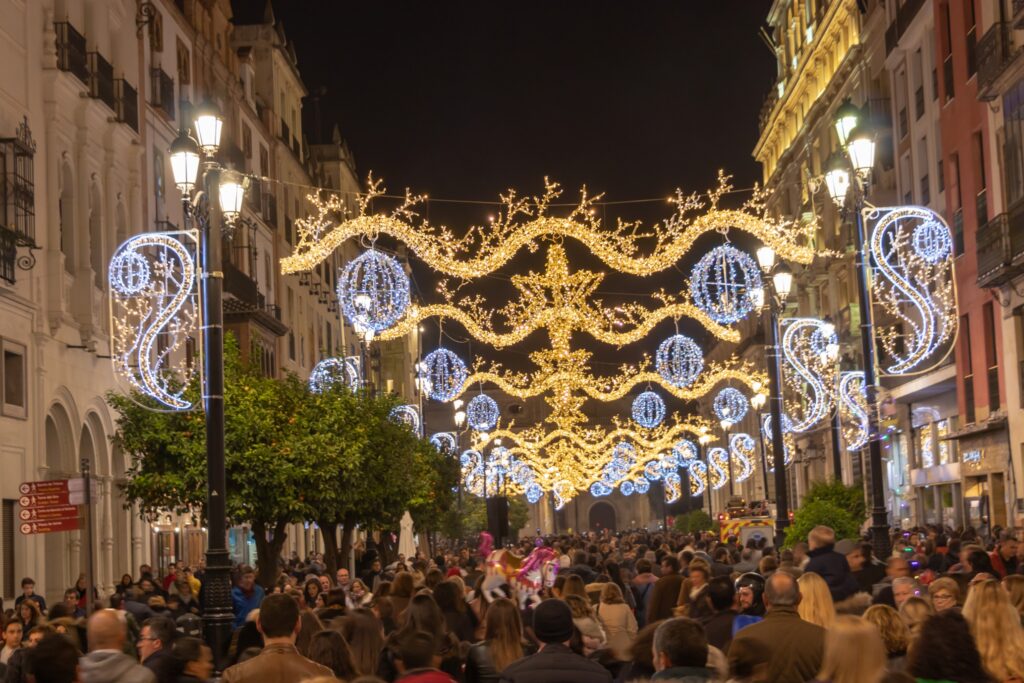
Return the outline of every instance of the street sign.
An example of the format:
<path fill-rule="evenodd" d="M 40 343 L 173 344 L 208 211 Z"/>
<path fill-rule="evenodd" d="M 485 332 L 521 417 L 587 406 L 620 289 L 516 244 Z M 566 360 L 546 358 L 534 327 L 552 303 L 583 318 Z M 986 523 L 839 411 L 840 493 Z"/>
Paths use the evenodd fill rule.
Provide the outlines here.
<path fill-rule="evenodd" d="M 64 493 L 68 492 L 68 480 L 54 480 L 50 481 L 30 482 L 24 482 L 19 486 L 19 491 L 22 495 L 40 493 Z"/>
<path fill-rule="evenodd" d="M 31 508 L 82 504 L 84 501 L 84 494 L 73 494 L 66 492 L 45 493 L 28 495 L 24 495 L 19 498 L 19 505 L 23 508 Z M 72 496 L 75 496 L 78 502 L 72 502 Z"/>
<path fill-rule="evenodd" d="M 27 535 L 64 531 L 70 531 L 79 529 L 79 518 L 75 518 L 51 520 L 32 521 L 22 522 L 20 526 L 20 530 L 22 534 Z"/>
<path fill-rule="evenodd" d="M 59 506 L 36 508 L 24 508 L 19 511 L 19 518 L 24 521 L 77 519 L 81 513 L 78 506 L 72 505 Z"/>

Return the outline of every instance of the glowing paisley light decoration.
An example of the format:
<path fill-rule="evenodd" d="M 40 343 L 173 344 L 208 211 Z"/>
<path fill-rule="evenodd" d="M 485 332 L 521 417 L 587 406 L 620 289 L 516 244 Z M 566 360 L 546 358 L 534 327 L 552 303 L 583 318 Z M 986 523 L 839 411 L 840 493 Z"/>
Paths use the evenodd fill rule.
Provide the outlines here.
<path fill-rule="evenodd" d="M 745 433 L 738 433 L 731 436 L 729 440 L 730 452 L 733 464 L 733 468 L 736 483 L 741 483 L 749 478 L 754 470 L 753 464 L 756 442 L 751 436 Z"/>
<path fill-rule="evenodd" d="M 941 364 L 951 351 L 958 327 L 957 298 L 955 286 L 953 235 L 942 217 L 928 208 L 916 206 L 867 208 L 864 212 L 865 225 L 872 225 L 869 246 L 872 266 L 871 293 L 873 305 L 882 309 L 875 319 L 896 321 L 890 325 L 876 327 L 876 334 L 884 359 L 885 372 L 891 375 L 920 374 Z"/>
<path fill-rule="evenodd" d="M 781 321 L 785 326 L 782 345 L 785 361 L 783 372 L 785 383 L 795 394 L 806 400 L 806 406 L 801 409 L 798 404 L 791 407 L 795 409 L 787 412 L 803 412 L 801 417 L 792 417 L 791 431 L 798 433 L 806 432 L 827 417 L 831 404 L 830 383 L 825 383 L 828 377 L 834 377 L 834 363 L 823 362 L 822 355 L 818 348 L 821 343 L 822 328 L 829 329 L 830 325 L 820 320 L 809 318 L 791 318 Z"/>
<path fill-rule="evenodd" d="M 706 464 L 699 460 L 694 460 L 688 465 L 689 472 L 691 495 L 693 497 L 699 497 L 704 493 L 707 487 L 708 472 Z"/>
<path fill-rule="evenodd" d="M 576 491 L 571 482 L 564 480 L 560 480 L 555 483 L 552 489 L 552 493 L 554 500 L 556 510 L 560 510 L 575 496 Z"/>
<path fill-rule="evenodd" d="M 783 445 L 784 444 L 783 454 L 784 466 L 788 466 L 791 462 L 792 458 L 792 451 L 794 447 L 792 432 L 792 422 L 789 417 L 785 412 L 782 416 Z M 771 415 L 767 414 L 763 416 L 762 427 L 762 434 L 766 444 L 772 444 L 772 436 Z M 774 472 L 774 456 L 770 449 L 766 456 L 770 472 Z"/>
<path fill-rule="evenodd" d="M 117 248 L 109 265 L 111 339 L 111 356 L 115 377 L 133 391 L 147 395 L 169 411 L 192 410 L 194 403 L 184 398 L 185 390 L 202 365 L 201 357 L 189 360 L 184 350 L 187 340 L 193 337 L 201 317 L 197 279 L 198 234 L 195 230 L 141 234 L 128 239 Z"/>
<path fill-rule="evenodd" d="M 841 422 L 843 426 L 843 436 L 847 451 L 857 451 L 865 446 L 869 437 L 868 425 L 869 417 L 867 410 L 867 397 L 863 371 L 841 372 L 839 388 Z"/>
<path fill-rule="evenodd" d="M 708 462 L 710 467 L 711 479 L 711 485 L 713 490 L 718 490 L 727 484 L 729 480 L 729 455 L 725 448 L 719 447 L 713 447 L 708 452 Z"/>
<path fill-rule="evenodd" d="M 664 480 L 664 494 L 666 503 L 674 503 L 681 497 L 681 478 L 678 473 L 673 472 L 665 475 Z"/>

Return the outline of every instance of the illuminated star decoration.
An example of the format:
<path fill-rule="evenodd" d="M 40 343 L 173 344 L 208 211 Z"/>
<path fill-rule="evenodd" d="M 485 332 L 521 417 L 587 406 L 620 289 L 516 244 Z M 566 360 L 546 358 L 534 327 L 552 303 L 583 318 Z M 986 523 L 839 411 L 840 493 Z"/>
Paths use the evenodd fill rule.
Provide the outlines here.
<path fill-rule="evenodd" d="M 640 394 L 634 401 L 632 407 L 632 416 L 634 421 L 641 426 L 647 428 L 654 428 L 661 424 L 665 417 L 666 407 L 663 399 L 656 393 L 652 391 L 647 391 Z"/>
<path fill-rule="evenodd" d="M 343 270 L 337 285 L 337 294 L 345 317 L 358 332 L 372 335 L 392 327 L 404 314 L 410 303 L 410 281 L 401 263 L 390 255 L 371 249 L 348 263 Z"/>
<path fill-rule="evenodd" d="M 725 387 L 715 397 L 713 401 L 713 411 L 719 421 L 730 426 L 739 422 L 747 414 L 749 407 L 749 402 L 743 393 L 732 387 Z"/>
<path fill-rule="evenodd" d="M 731 324 L 743 319 L 754 309 L 754 302 L 750 291 L 757 290 L 764 291 L 759 267 L 750 256 L 730 245 L 726 244 L 716 247 L 702 257 L 692 269 L 690 281 L 691 295 L 696 305 L 718 323 Z"/>
<path fill-rule="evenodd" d="M 117 248 L 110 262 L 108 274 L 110 303 L 111 357 L 115 377 L 131 389 L 153 400 L 163 409 L 173 411 L 189 410 L 195 406 L 183 394 L 202 364 L 201 357 L 190 362 L 183 351 L 189 338 L 195 341 L 200 312 L 196 258 L 199 246 L 198 234 L 195 230 L 141 234 L 128 239 Z"/>
<path fill-rule="evenodd" d="M 393 420 L 401 424 L 408 426 L 415 434 L 420 435 L 421 422 L 419 412 L 415 405 L 408 404 L 395 406 L 390 412 L 389 417 Z"/>
<path fill-rule="evenodd" d="M 500 414 L 498 405 L 494 399 L 485 394 L 479 394 L 471 399 L 466 407 L 467 423 L 473 429 L 480 432 L 488 432 L 494 429 L 497 425 Z"/>
<path fill-rule="evenodd" d="M 869 245 L 872 264 L 871 294 L 872 302 L 882 310 L 876 319 L 894 322 L 876 326 L 876 334 L 885 358 L 881 364 L 889 375 L 921 374 L 938 366 L 951 352 L 959 321 L 954 268 L 953 235 L 942 217 L 926 207 L 907 206 L 865 209 L 865 223 L 872 226 Z"/>
<path fill-rule="evenodd" d="M 422 362 L 423 370 L 420 377 L 421 385 L 429 397 L 435 400 L 443 402 L 451 401 L 461 393 L 468 375 L 468 371 L 465 364 L 457 354 L 445 348 L 439 348 L 427 355 Z"/>
<path fill-rule="evenodd" d="M 869 437 L 867 403 L 867 397 L 863 371 L 849 371 L 841 373 L 839 388 L 840 406 L 840 419 L 843 429 L 843 436 L 847 451 L 857 451 L 865 446 Z"/>

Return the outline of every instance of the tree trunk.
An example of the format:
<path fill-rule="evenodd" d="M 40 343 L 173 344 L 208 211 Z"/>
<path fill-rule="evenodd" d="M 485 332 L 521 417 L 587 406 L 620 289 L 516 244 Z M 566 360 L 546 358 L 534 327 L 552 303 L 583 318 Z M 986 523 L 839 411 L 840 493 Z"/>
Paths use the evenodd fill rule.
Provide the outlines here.
<path fill-rule="evenodd" d="M 279 561 L 282 549 L 287 538 L 287 522 L 282 520 L 276 520 L 272 541 L 266 539 L 266 524 L 262 521 L 255 521 L 252 526 L 257 552 L 257 579 L 259 584 L 269 591 L 274 585 L 279 573 Z"/>
<path fill-rule="evenodd" d="M 342 536 L 340 554 L 340 558 L 342 565 L 348 568 L 351 574 L 355 579 L 355 567 L 349 565 L 349 560 L 353 543 L 353 539 L 356 523 L 355 515 L 346 515 L 342 527 Z"/>
<path fill-rule="evenodd" d="M 334 577 L 339 566 L 338 550 L 336 532 L 338 525 L 338 521 L 317 520 L 317 524 L 320 528 L 322 537 L 324 541 L 324 561 L 328 575 Z"/>

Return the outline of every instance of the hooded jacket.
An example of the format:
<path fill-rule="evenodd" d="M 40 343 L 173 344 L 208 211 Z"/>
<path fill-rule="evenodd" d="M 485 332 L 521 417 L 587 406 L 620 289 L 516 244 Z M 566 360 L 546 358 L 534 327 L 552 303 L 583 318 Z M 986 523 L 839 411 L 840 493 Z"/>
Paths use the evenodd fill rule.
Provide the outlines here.
<path fill-rule="evenodd" d="M 152 671 L 143 666 L 127 655 L 113 650 L 101 650 L 88 653 L 79 660 L 83 683 L 156 683 L 156 678 Z"/>

